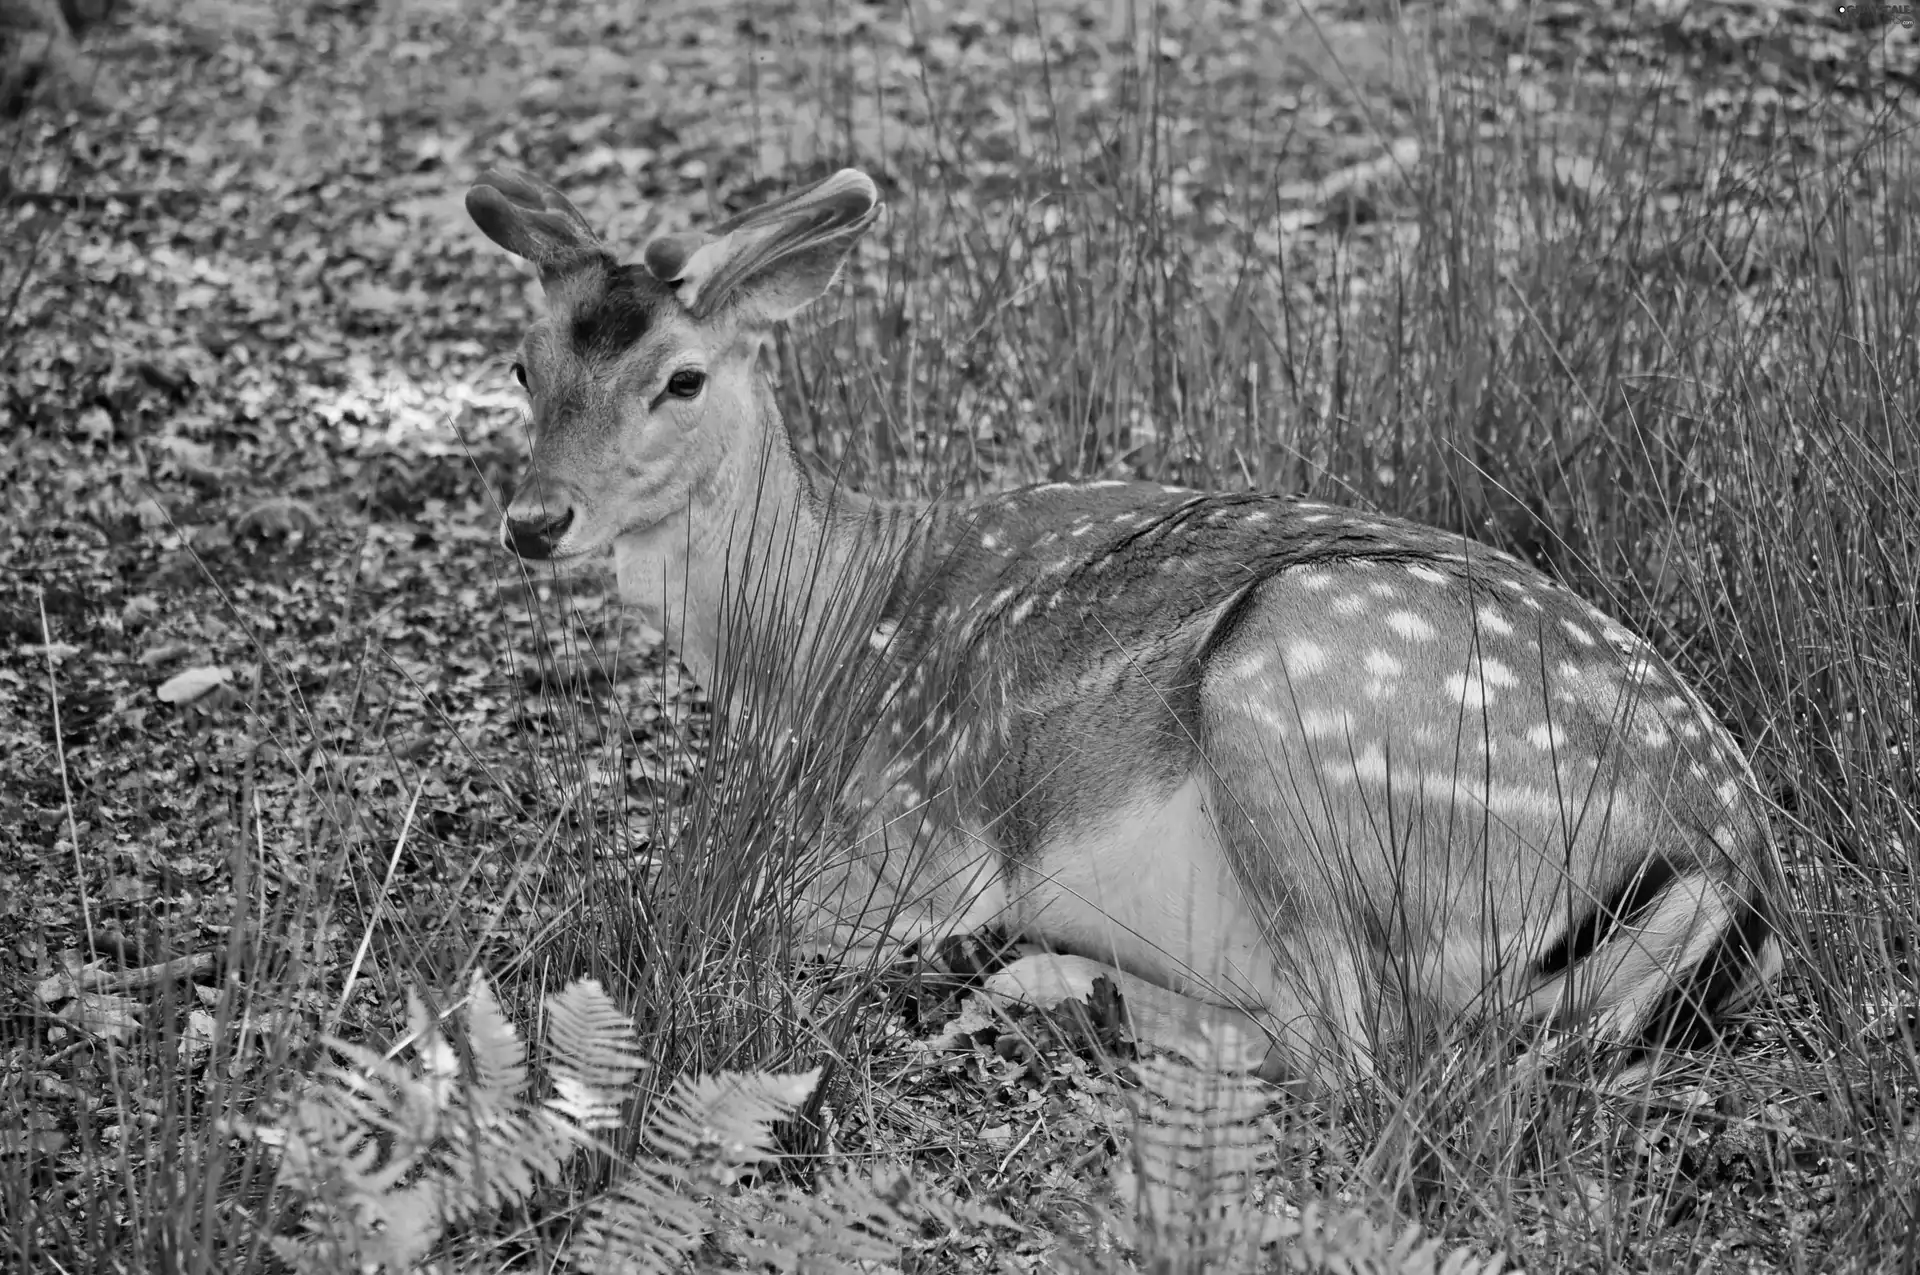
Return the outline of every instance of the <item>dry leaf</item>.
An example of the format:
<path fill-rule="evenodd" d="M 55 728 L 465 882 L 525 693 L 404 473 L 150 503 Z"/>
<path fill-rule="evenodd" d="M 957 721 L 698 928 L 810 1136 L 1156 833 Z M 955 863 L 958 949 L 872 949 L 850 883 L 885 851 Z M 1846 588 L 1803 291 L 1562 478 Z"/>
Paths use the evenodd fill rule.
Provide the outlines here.
<path fill-rule="evenodd" d="M 173 704 L 189 704 L 210 690 L 231 680 L 233 672 L 221 666 L 202 666 L 180 673 L 164 682 L 158 690 L 158 696 L 162 701 Z"/>

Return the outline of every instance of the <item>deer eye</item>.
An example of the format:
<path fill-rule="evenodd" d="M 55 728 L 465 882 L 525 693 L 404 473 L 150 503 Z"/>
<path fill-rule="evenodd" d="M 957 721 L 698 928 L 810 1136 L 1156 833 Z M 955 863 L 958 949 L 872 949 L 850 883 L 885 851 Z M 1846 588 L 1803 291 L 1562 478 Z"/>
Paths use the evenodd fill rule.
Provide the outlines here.
<path fill-rule="evenodd" d="M 525 366 L 516 360 L 511 367 L 512 374 L 519 385 L 524 389 L 528 388 L 528 381 Z"/>
<path fill-rule="evenodd" d="M 703 372 L 691 369 L 683 369 L 672 374 L 666 385 L 666 392 L 671 396 L 682 399 L 692 399 L 700 393 L 704 386 L 706 377 Z"/>

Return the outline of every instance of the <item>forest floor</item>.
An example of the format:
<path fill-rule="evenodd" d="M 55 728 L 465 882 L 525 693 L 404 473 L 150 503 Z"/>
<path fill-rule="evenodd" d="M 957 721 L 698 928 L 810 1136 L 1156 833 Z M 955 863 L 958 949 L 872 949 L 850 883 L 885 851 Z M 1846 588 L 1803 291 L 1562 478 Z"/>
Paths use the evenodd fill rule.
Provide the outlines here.
<path fill-rule="evenodd" d="M 124 1145 L 143 1118 L 140 1086 L 118 1077 L 113 1051 L 151 1027 L 156 983 L 171 983 L 184 1056 L 201 1049 L 233 943 L 314 973 L 260 1035 L 390 1032 L 399 988 L 527 969 L 557 925 L 587 828 L 652 852 L 661 815 L 698 785 L 709 728 L 702 695 L 595 582 L 531 586 L 496 541 L 499 510 L 525 452 L 522 404 L 507 361 L 538 294 L 468 223 L 461 196 L 482 166 L 505 161 L 563 186 L 616 244 L 709 222 L 849 162 L 868 168 L 892 202 L 925 211 L 980 200 L 1039 209 L 1040 152 L 1098 160 L 1118 147 L 1113 120 L 1149 65 L 1163 145 L 1231 135 L 1243 163 L 1187 166 L 1172 205 L 1201 237 L 1251 188 L 1294 210 L 1289 258 L 1311 259 L 1342 216 L 1390 238 L 1392 209 L 1354 208 L 1362 173 L 1413 131 L 1401 44 L 1357 6 L 1317 5 L 1311 24 L 1256 3 L 1179 5 L 1148 48 L 1110 34 L 1107 4 L 800 5 L 746 3 L 254 4 L 135 4 L 89 41 L 120 82 L 121 101 L 99 114 L 30 112 L 0 133 L 10 178 L 0 235 L 0 990 L 8 1106 L 0 1114 L 0 1168 L 49 1204 L 91 1190 L 99 1147 Z M 986 1031 L 933 1063 L 898 1042 L 873 1065 L 887 1096 L 858 1103 L 837 1136 L 965 1181 L 1018 1224 L 990 1246 L 928 1251 L 927 1264 L 1029 1270 L 1086 1227 L 1097 1175 L 1123 1144 L 1129 1113 L 1122 1082 L 1058 1043 L 1039 1056 Z M 1679 80 L 1701 101 L 1763 78 L 1783 105 L 1836 92 L 1914 94 L 1912 37 L 1836 26 L 1827 6 L 1535 5 L 1524 48 L 1487 9 L 1488 40 L 1546 92 L 1572 69 Z M 1832 1182 L 1816 1111 L 1775 1107 L 1765 1133 L 1707 1093 L 1680 1101 L 1714 1118 L 1658 1134 L 1690 1185 L 1633 1260 L 1690 1269 L 1819 1269 Z M 883 225 L 853 274 L 854 292 L 901 286 L 972 259 L 961 242 L 914 256 Z M 1463 1241 L 1496 1240 L 1533 1269 L 1600 1269 L 1613 1259 L 1528 1249 L 1527 1228 L 1460 1219 Z M 1024 481 L 1014 419 L 961 426 L 980 442 L 977 481 Z M 247 923 L 302 890 L 328 900 L 309 925 L 272 933 Z M 1297 1153 L 1320 1165 L 1365 1160 L 1323 1127 Z M 989 382 L 1013 351 L 953 349 Z M 1022 96 L 1047 80 L 1047 110 Z"/>

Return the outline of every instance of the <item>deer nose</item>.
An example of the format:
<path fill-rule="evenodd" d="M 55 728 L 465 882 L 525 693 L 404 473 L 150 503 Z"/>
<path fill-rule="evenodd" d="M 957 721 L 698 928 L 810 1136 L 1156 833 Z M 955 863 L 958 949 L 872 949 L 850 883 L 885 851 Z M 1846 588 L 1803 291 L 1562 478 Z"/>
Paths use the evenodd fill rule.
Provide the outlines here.
<path fill-rule="evenodd" d="M 539 561 L 551 558 L 556 546 L 574 521 L 574 510 L 569 506 L 552 513 L 543 509 L 526 516 L 510 512 L 505 520 L 502 537 L 505 544 L 523 559 Z"/>

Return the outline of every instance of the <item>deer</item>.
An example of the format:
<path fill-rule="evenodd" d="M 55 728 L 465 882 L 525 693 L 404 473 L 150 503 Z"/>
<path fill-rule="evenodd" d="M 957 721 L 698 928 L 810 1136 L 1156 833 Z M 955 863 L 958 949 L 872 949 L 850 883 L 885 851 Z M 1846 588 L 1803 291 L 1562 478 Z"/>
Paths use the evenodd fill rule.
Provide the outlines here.
<path fill-rule="evenodd" d="M 871 178 L 851 168 L 701 232 L 662 235 L 624 262 L 560 190 L 527 174 L 488 169 L 465 196 L 471 219 L 488 239 L 536 269 L 547 311 L 526 333 L 512 368 L 531 405 L 531 461 L 502 518 L 501 541 L 522 560 L 559 566 L 612 555 L 621 603 L 638 609 L 705 687 L 746 649 L 878 660 L 889 677 L 848 780 L 835 867 L 803 885 L 811 935 L 922 956 L 971 937 L 1008 944 L 984 987 L 995 1003 L 1059 1005 L 1111 984 L 1138 1041 L 1315 1094 L 1365 1080 L 1386 1048 L 1418 1048 L 1454 1023 L 1497 1014 L 1555 1036 L 1592 1039 L 1623 1066 L 1708 1039 L 1779 972 L 1778 861 L 1763 794 L 1740 748 L 1697 693 L 1646 641 L 1533 566 L 1457 533 L 1307 499 L 1116 480 L 1042 483 L 974 497 L 910 501 L 860 494 L 808 471 L 786 429 L 767 365 L 773 330 L 828 292 L 883 204 Z M 871 598 L 851 621 L 818 599 Z"/>

